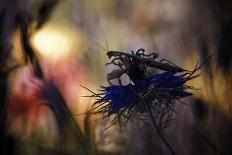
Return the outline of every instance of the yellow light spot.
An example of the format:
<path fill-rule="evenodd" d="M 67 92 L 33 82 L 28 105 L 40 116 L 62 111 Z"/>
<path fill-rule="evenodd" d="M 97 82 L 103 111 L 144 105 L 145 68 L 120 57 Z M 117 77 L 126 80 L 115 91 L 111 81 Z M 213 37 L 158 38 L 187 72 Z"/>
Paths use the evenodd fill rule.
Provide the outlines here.
<path fill-rule="evenodd" d="M 83 41 L 76 29 L 68 27 L 62 27 L 46 26 L 46 27 L 42 29 L 38 32 L 32 37 L 32 42 L 35 48 L 40 54 L 43 58 L 50 60 L 48 61 L 55 60 L 59 60 L 66 57 L 71 55 L 75 51 L 82 51 L 85 46 L 83 46 Z"/>

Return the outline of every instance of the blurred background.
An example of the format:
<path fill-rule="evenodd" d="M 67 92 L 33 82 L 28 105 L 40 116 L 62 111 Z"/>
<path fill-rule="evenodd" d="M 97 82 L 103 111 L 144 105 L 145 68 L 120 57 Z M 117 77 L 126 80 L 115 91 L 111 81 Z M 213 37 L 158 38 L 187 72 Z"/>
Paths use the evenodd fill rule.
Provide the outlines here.
<path fill-rule="evenodd" d="M 101 85 L 107 85 L 106 75 L 113 69 L 104 65 L 107 61 L 106 49 L 126 52 L 135 51 L 140 48 L 144 48 L 148 52 L 156 52 L 160 54 L 159 59 L 167 59 L 180 66 L 189 70 L 193 70 L 198 61 L 205 64 L 201 70 L 201 76 L 188 84 L 201 90 L 193 90 L 194 96 L 186 99 L 187 106 L 179 103 L 176 108 L 177 114 L 176 124 L 167 130 L 167 139 L 178 154 L 188 155 L 225 154 L 231 154 L 232 134 L 231 121 L 232 111 L 231 90 L 232 30 L 231 2 L 227 0 L 142 0 L 98 0 L 94 1 L 88 0 L 0 0 L 0 29 L 1 53 L 0 57 L 1 81 L 1 122 L 2 126 L 0 148 L 1 154 L 26 154 L 30 155 L 57 154 L 71 154 L 75 155 L 88 154 L 153 155 L 153 154 L 166 155 L 170 153 L 156 136 L 151 136 L 151 128 L 143 128 L 139 120 L 129 124 L 121 129 L 116 125 L 103 131 L 109 125 L 109 121 L 101 118 L 101 116 L 90 116 L 84 112 L 89 111 L 94 99 L 81 97 L 92 93 L 81 87 L 81 85 L 97 92 Z M 42 81 L 33 74 L 33 63 L 25 65 L 24 58 L 26 48 L 22 34 L 24 30 L 19 21 L 27 22 L 28 36 L 28 42 L 35 53 L 43 73 Z M 6 68 L 10 68 L 16 64 L 20 66 L 13 70 L 5 73 Z M 210 60 L 206 59 L 213 54 Z"/>

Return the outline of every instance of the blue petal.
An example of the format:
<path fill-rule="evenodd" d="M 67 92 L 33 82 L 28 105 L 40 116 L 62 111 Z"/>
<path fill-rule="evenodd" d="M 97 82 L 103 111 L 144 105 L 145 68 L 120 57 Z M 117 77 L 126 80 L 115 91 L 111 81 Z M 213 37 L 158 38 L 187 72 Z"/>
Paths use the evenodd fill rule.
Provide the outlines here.
<path fill-rule="evenodd" d="M 183 85 L 186 81 L 186 74 L 184 74 L 177 76 L 172 72 L 165 72 L 163 73 L 154 75 L 144 80 L 137 81 L 135 84 L 129 84 L 126 86 L 112 86 L 106 87 L 102 86 L 103 97 L 102 100 L 109 101 L 110 101 L 110 113 L 115 113 L 119 111 L 121 109 L 130 107 L 135 105 L 137 109 L 139 107 L 138 102 L 138 94 L 145 93 L 150 86 L 154 85 L 156 89 L 161 89 L 165 88 L 167 92 L 165 92 L 174 99 L 180 99 L 184 97 L 192 95 L 191 93 L 185 91 L 185 87 L 183 87 Z"/>
<path fill-rule="evenodd" d="M 137 96 L 138 93 L 142 93 L 142 92 L 147 89 L 142 88 L 140 85 L 134 85 L 130 84 L 126 86 L 115 86 L 103 87 L 102 85 L 102 90 L 104 93 L 103 100 L 110 100 L 111 102 L 110 114 L 111 113 L 118 112 L 120 109 L 129 107 L 135 104 L 136 104 Z"/>
<path fill-rule="evenodd" d="M 176 76 L 175 73 L 171 72 L 165 72 L 161 74 L 157 74 L 151 77 L 152 85 L 153 83 L 156 87 L 165 88 L 172 88 L 177 87 L 182 85 L 186 82 L 186 78 L 183 73 L 183 75 Z"/>

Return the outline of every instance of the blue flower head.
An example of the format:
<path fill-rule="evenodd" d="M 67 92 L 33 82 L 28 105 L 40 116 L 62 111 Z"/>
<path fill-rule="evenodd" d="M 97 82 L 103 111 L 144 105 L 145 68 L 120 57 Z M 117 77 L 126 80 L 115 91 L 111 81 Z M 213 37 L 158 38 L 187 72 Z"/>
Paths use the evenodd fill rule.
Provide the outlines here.
<path fill-rule="evenodd" d="M 125 86 L 115 85 L 110 86 L 106 87 L 102 86 L 102 101 L 106 101 L 109 105 L 107 110 L 110 114 L 114 113 L 118 113 L 121 109 L 124 109 L 139 106 L 142 104 L 140 103 L 143 98 L 140 96 L 145 96 L 148 91 L 149 90 L 155 92 L 155 91 L 159 92 L 161 91 L 166 94 L 167 100 L 178 100 L 183 98 L 187 96 L 191 96 L 193 94 L 186 91 L 187 87 L 185 86 L 184 85 L 188 79 L 186 75 L 184 74 L 178 76 L 174 74 L 176 73 L 170 72 L 165 72 L 163 73 L 154 75 L 144 80 L 137 81 L 135 84 L 129 84 Z M 152 98 L 153 101 L 157 98 Z M 151 101 L 146 101 L 149 102 L 153 102 Z M 141 111 L 143 111 L 142 108 Z"/>
<path fill-rule="evenodd" d="M 110 85 L 111 86 L 102 86 L 99 93 L 95 93 L 91 91 L 94 94 L 90 97 L 95 97 L 95 102 L 92 110 L 97 109 L 96 113 L 103 113 L 106 117 L 114 115 L 114 119 L 112 124 L 119 122 L 119 124 L 124 123 L 138 115 L 144 122 L 144 117 L 149 118 L 153 124 L 153 126 L 159 136 L 172 153 L 175 154 L 170 145 L 168 144 L 163 135 L 163 131 L 173 123 L 175 110 L 175 103 L 185 97 L 193 95 L 188 90 L 192 88 L 185 84 L 188 81 L 198 76 L 199 75 L 194 75 L 199 68 L 196 67 L 193 71 L 188 71 L 180 67 L 179 67 L 167 60 L 165 64 L 163 61 L 157 61 L 158 53 L 145 54 L 145 49 L 139 49 L 135 54 L 132 50 L 131 54 L 117 51 L 108 51 L 107 54 L 109 58 L 113 58 L 111 62 L 106 65 L 111 64 L 120 67 L 107 74 L 107 79 Z M 127 75 L 131 81 L 128 85 L 122 85 L 120 77 L 124 74 Z M 163 71 L 159 74 L 153 74 L 147 70 L 156 69 Z M 110 80 L 118 80 L 118 85 L 113 84 Z"/>
<path fill-rule="evenodd" d="M 136 53 L 132 52 L 132 54 L 125 53 L 116 51 L 110 51 L 106 54 L 111 58 L 115 58 L 107 65 L 112 64 L 117 66 L 120 68 L 114 70 L 110 73 L 107 76 L 110 86 L 102 86 L 99 93 L 93 93 L 92 96 L 96 98 L 93 109 L 97 109 L 97 113 L 102 113 L 106 116 L 111 116 L 112 114 L 116 114 L 118 120 L 124 119 L 126 120 L 130 119 L 134 115 L 141 114 L 154 113 L 157 119 L 161 119 L 160 124 L 164 124 L 162 120 L 166 121 L 164 115 L 168 115 L 174 111 L 175 102 L 187 96 L 191 96 L 193 93 L 188 92 L 189 86 L 186 85 L 186 82 L 198 76 L 193 74 L 199 69 L 195 68 L 192 72 L 184 69 L 173 64 L 166 60 L 169 63 L 164 63 L 155 59 L 159 56 L 155 53 L 149 54 L 145 54 L 145 49 L 139 49 Z M 128 76 L 131 81 L 128 85 L 122 85 L 120 77 L 124 74 L 128 75 Z M 163 71 L 159 74 L 152 74 L 147 70 L 155 68 Z M 111 80 L 118 80 L 120 84 L 116 85 L 111 83 Z M 167 120 L 171 119 L 168 116 Z"/>

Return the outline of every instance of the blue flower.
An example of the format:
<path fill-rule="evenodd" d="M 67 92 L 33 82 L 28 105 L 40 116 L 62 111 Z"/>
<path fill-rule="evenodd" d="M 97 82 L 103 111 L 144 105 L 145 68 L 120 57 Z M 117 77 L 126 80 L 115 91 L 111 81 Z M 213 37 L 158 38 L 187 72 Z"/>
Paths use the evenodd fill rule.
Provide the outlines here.
<path fill-rule="evenodd" d="M 95 93 L 86 88 L 94 94 L 90 97 L 96 97 L 94 104 L 93 110 L 97 109 L 97 113 L 103 113 L 105 117 L 113 115 L 114 117 L 112 124 L 119 123 L 120 126 L 127 123 L 127 121 L 132 119 L 137 116 L 147 124 L 151 121 L 158 135 L 171 152 L 175 155 L 175 153 L 164 137 L 163 133 L 166 128 L 173 124 L 175 108 L 175 102 L 187 96 L 191 96 L 193 94 L 187 91 L 192 88 L 188 86 L 187 87 L 186 82 L 194 78 L 199 76 L 199 74 L 193 75 L 201 68 L 196 66 L 193 71 L 189 71 L 182 68 L 165 59 L 157 62 L 158 53 L 145 54 L 145 49 L 138 49 L 135 54 L 132 50 L 131 54 L 118 51 L 108 51 L 107 54 L 109 58 L 115 57 L 106 65 L 114 65 L 120 67 L 107 74 L 107 79 L 110 85 L 101 87 L 100 93 Z M 126 74 L 132 82 L 124 87 L 121 83 L 121 75 Z M 150 75 L 149 69 L 157 69 L 163 71 L 161 74 Z M 118 80 L 119 85 L 114 85 L 110 80 Z"/>
<path fill-rule="evenodd" d="M 161 93 L 166 95 L 162 98 L 163 97 L 159 96 L 160 98 L 170 100 L 178 100 L 184 97 L 192 95 L 192 94 L 186 91 L 187 87 L 184 85 L 188 79 L 188 78 L 187 74 L 176 75 L 175 73 L 171 72 L 164 72 L 160 74 L 156 74 L 144 80 L 140 80 L 135 82 L 134 84 L 129 84 L 125 86 L 123 86 L 115 85 L 106 87 L 102 86 L 101 88 L 102 94 L 101 102 L 108 102 L 106 103 L 110 105 L 109 106 L 105 106 L 106 109 L 104 110 L 109 112 L 109 114 L 116 113 L 117 113 L 122 109 L 137 107 L 138 112 L 139 111 L 143 111 L 143 109 L 138 110 L 140 105 L 145 103 L 140 103 L 143 98 L 142 96 L 146 96 L 146 93 L 150 92 L 147 90 L 151 90 L 155 93 L 156 92 L 163 92 Z M 150 98 L 153 100 L 155 99 L 160 100 L 159 98 Z M 97 103 L 102 103 L 98 101 Z M 151 101 L 146 101 L 149 102 L 153 102 Z"/>

